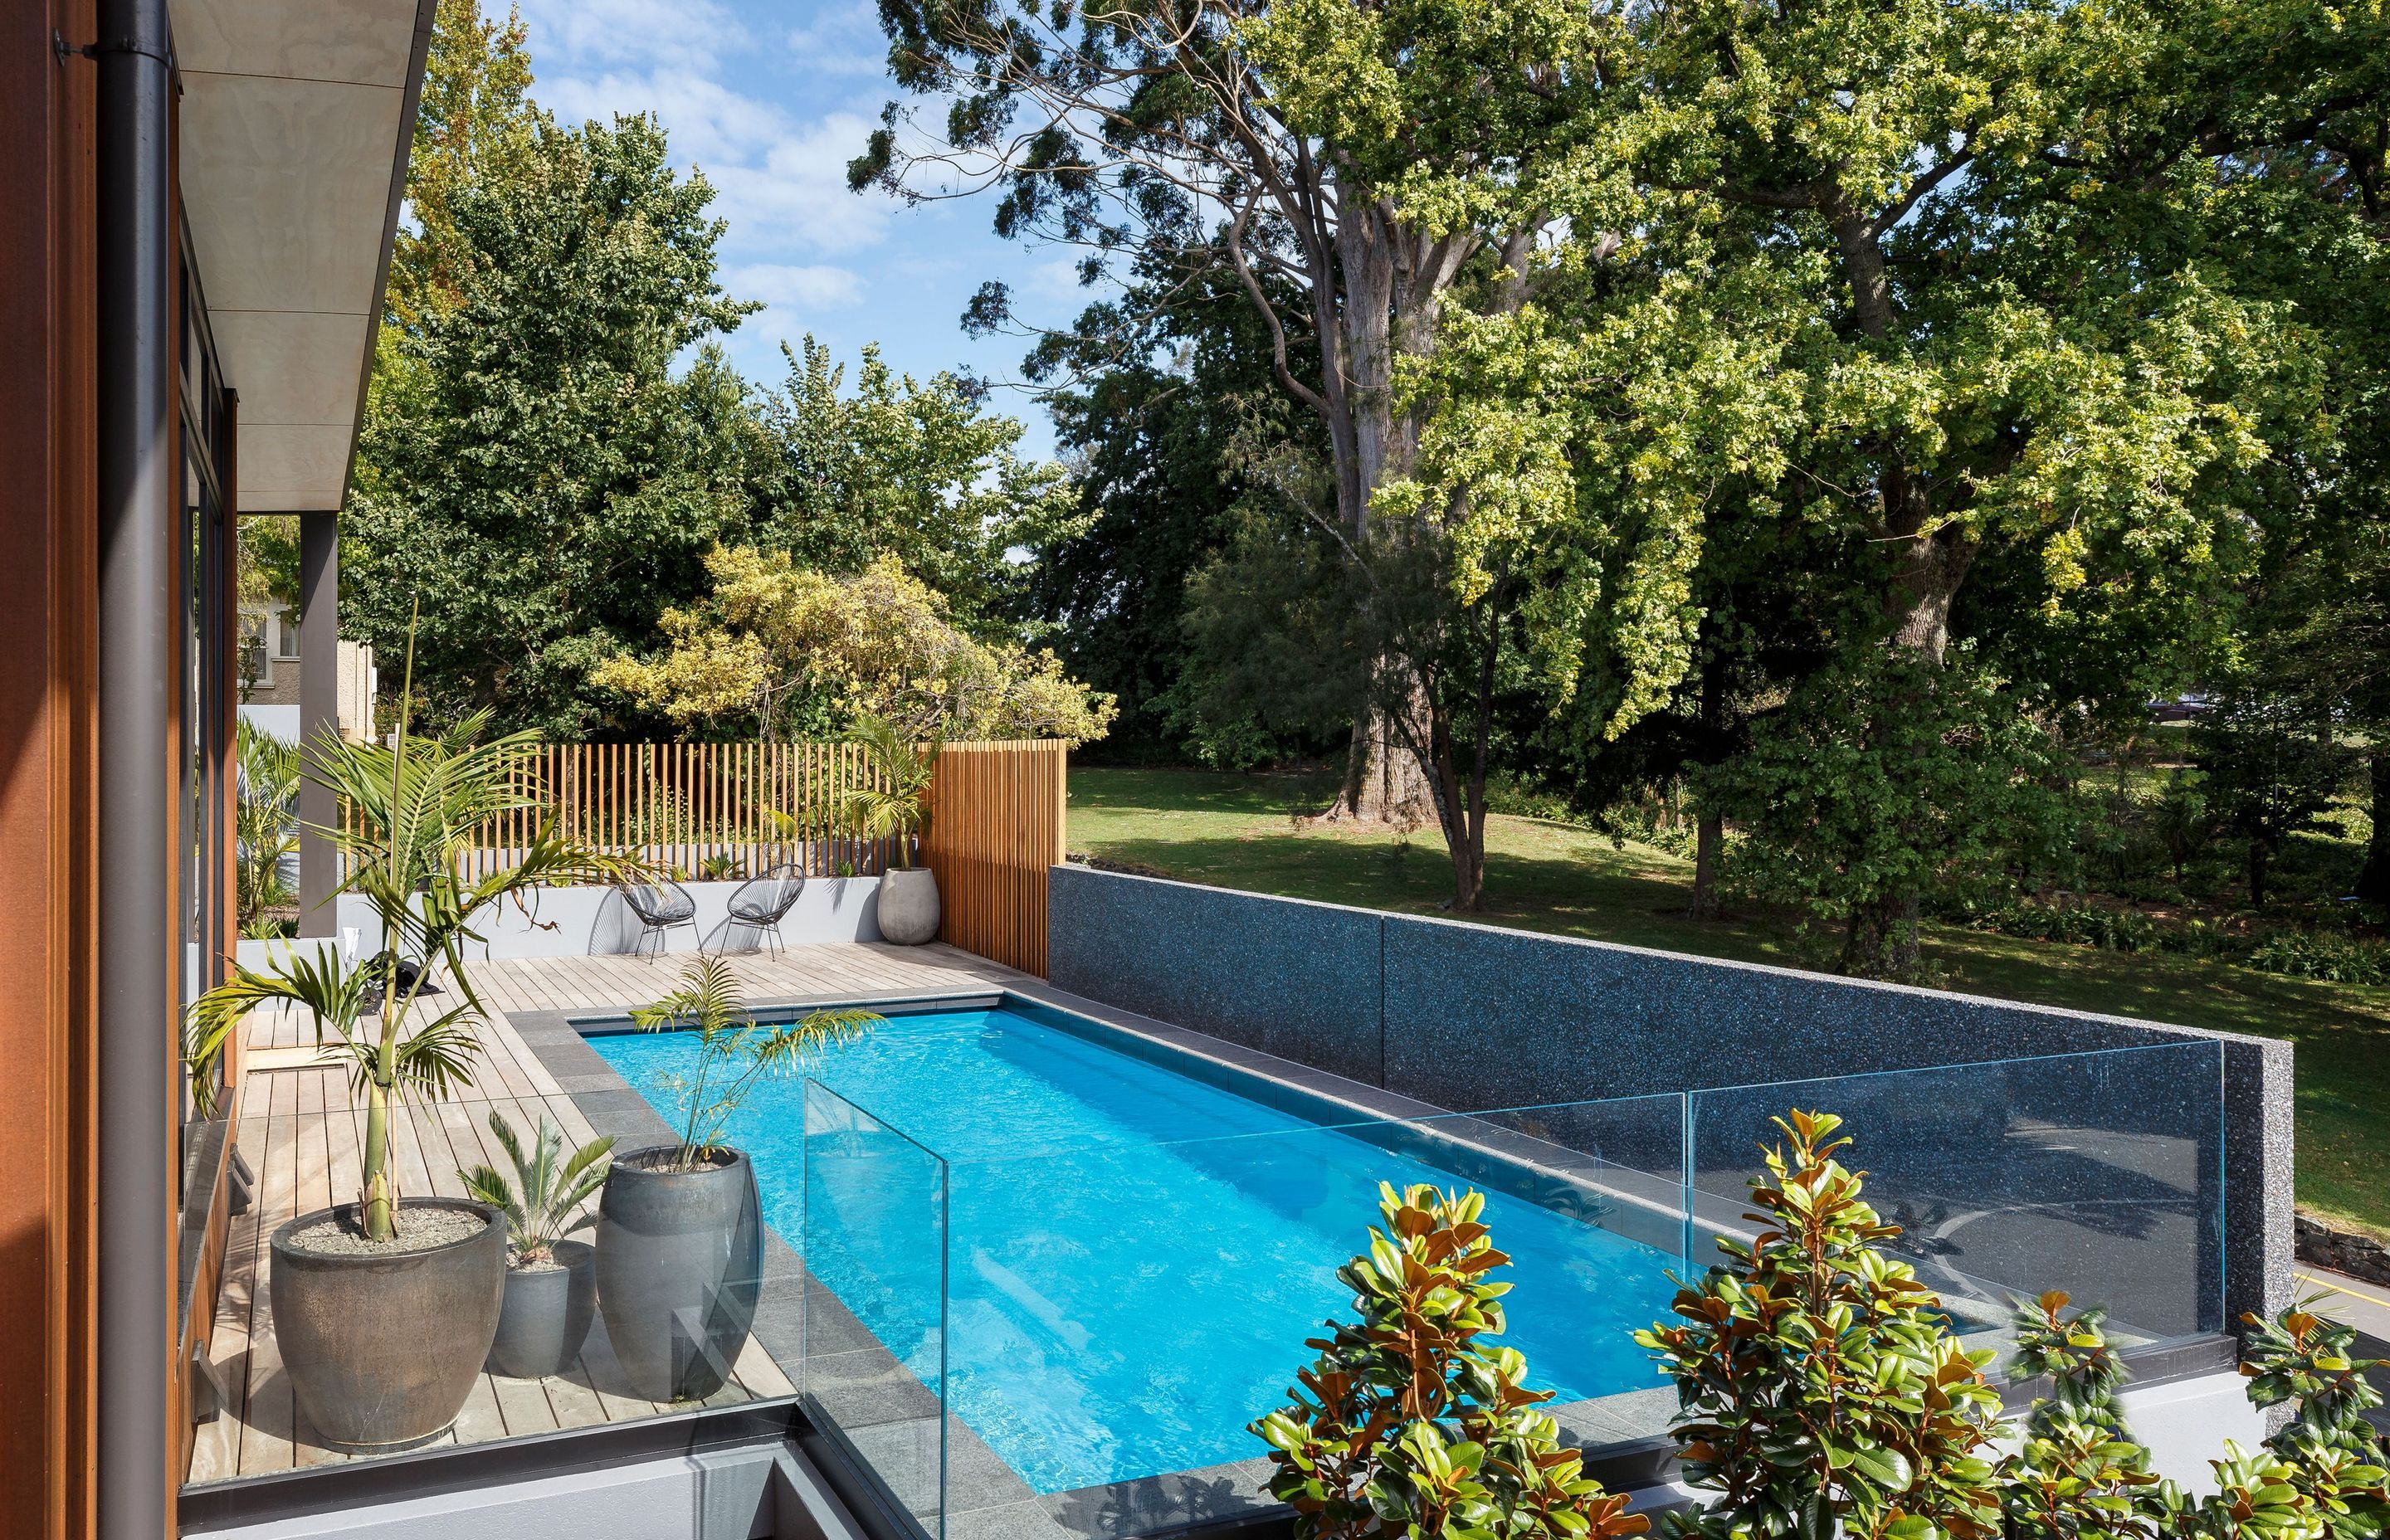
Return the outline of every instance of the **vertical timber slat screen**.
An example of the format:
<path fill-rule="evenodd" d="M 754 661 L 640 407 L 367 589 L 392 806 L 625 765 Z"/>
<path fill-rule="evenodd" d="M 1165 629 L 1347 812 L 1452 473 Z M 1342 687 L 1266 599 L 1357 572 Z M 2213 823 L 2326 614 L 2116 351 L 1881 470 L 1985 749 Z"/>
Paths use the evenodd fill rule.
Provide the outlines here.
<path fill-rule="evenodd" d="M 1064 858 L 1067 747 L 1058 739 L 948 743 L 937 762 L 925 848 L 926 862 L 937 876 L 942 907 L 941 940 L 1041 978 L 1047 971 L 1047 899 L 1048 868 Z"/>
<path fill-rule="evenodd" d="M 807 876 L 877 876 L 888 865 L 889 842 L 853 836 L 841 809 L 846 791 L 878 780 L 859 747 L 851 743 L 569 744 L 542 745 L 521 762 L 518 785 L 538 807 L 500 815 L 479 829 L 464 860 L 471 879 L 513 862 L 552 815 L 560 817 L 564 831 L 609 851 L 635 853 L 684 879 L 742 879 L 787 864 Z M 1039 977 L 1047 970 L 1047 868 L 1063 859 L 1067 746 L 1060 740 L 948 742 L 941 753 L 931 794 L 923 860 L 939 878 L 944 941 Z"/>

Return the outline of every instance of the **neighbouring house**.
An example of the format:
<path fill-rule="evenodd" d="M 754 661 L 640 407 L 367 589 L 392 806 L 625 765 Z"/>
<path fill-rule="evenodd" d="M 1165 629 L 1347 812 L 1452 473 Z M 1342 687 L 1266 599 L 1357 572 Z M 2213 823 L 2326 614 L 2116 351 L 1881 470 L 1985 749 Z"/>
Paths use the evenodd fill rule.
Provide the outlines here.
<path fill-rule="evenodd" d="M 290 742 L 302 740 L 302 626 L 296 613 L 287 604 L 243 603 L 239 613 L 238 714 L 260 729 Z M 339 639 L 334 668 L 337 726 L 342 738 L 360 741 L 373 736 L 373 704 L 378 689 L 378 674 L 371 645 Z"/>

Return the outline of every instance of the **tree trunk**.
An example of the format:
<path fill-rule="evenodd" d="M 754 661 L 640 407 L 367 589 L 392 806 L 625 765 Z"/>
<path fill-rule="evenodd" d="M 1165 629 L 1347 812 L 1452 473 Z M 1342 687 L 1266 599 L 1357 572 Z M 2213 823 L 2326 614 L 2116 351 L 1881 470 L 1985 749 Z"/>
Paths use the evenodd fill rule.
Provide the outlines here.
<path fill-rule="evenodd" d="M 1855 905 L 1850 914 L 1842 965 L 1843 973 L 1855 977 L 1896 980 L 1914 978 L 1921 959 L 1918 936 L 1921 905 L 1916 894 L 1891 894 Z"/>
<path fill-rule="evenodd" d="M 1433 792 L 1416 754 L 1408 749 L 1397 724 L 1383 710 L 1368 709 L 1358 715 L 1353 726 L 1344 779 L 1335 803 L 1319 817 L 1321 822 L 1366 828 L 1416 828 L 1434 817 Z"/>
<path fill-rule="evenodd" d="M 2248 841 L 2245 862 L 2246 878 L 2252 909 L 2263 910 L 2266 900 L 2265 889 L 2268 854 L 2267 844 L 2263 840 L 2253 838 Z"/>
<path fill-rule="evenodd" d="M 1697 817 L 1696 861 L 1689 914 L 1695 920 L 1712 920 L 1719 918 L 1721 907 L 1718 893 L 1718 866 L 1723 846 L 1723 818 L 1718 813 L 1704 811 Z"/>
<path fill-rule="evenodd" d="M 1396 353 L 1423 355 L 1435 346 L 1442 293 L 1456 275 L 1468 245 L 1456 237 L 1433 239 L 1403 220 L 1393 204 L 1355 183 L 1342 185 L 1335 243 L 1344 301 L 1338 321 L 1336 350 L 1343 376 L 1340 396 L 1350 416 L 1351 467 L 1339 466 L 1340 508 L 1353 550 L 1368 553 L 1372 537 L 1369 499 L 1390 480 L 1408 475 L 1416 463 L 1419 425 L 1414 413 L 1396 410 L 1394 377 Z M 1344 787 L 1325 820 L 1362 827 L 1416 828 L 1435 813 L 1430 770 L 1407 745 L 1429 742 L 1424 693 L 1414 690 L 1411 723 L 1395 723 L 1382 706 L 1372 706 L 1356 714 Z M 1407 663 L 1381 659 L 1380 674 Z"/>
<path fill-rule="evenodd" d="M 2365 862 L 2354 884 L 2353 896 L 2371 904 L 2390 904 L 2390 748 L 2377 748 L 2369 751 L 2368 761 L 2371 793 L 2370 808 L 2372 825 Z"/>

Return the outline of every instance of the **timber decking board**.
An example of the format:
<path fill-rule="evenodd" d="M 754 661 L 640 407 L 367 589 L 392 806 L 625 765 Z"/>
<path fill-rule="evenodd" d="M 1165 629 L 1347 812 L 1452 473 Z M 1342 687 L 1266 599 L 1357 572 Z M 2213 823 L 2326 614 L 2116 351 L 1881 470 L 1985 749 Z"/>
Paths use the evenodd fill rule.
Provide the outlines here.
<path fill-rule="evenodd" d="M 346 1062 L 315 1059 L 311 1033 L 293 1011 L 254 1012 L 243 1036 L 251 1055 L 235 1138 L 258 1178 L 250 1211 L 232 1221 L 209 1355 L 231 1404 L 216 1420 L 199 1427 L 187 1478 L 196 1484 L 347 1459 L 319 1446 L 297 1415 L 272 1325 L 269 1240 L 274 1230 L 301 1213 L 354 1200 L 360 1183 L 364 1111 L 351 1101 Z M 544 1115 L 554 1120 L 575 1147 L 596 1136 L 588 1120 L 502 1013 L 482 1027 L 475 1086 L 465 1098 L 431 1106 L 409 1105 L 393 1123 L 393 1158 L 402 1194 L 463 1195 L 460 1168 L 505 1162 L 486 1123 L 494 1108 L 528 1141 Z M 944 944 L 907 948 L 880 944 L 791 945 L 779 956 L 735 953 L 730 961 L 752 1001 L 983 992 L 1022 979 L 1013 969 Z M 443 1444 L 468 1444 L 644 1418 L 673 1410 L 625 1392 L 601 1315 L 572 1373 L 537 1382 L 482 1374 Z M 475 986 L 495 1012 L 562 1011 L 621 1014 L 675 986 L 690 954 L 668 954 L 653 962 L 617 956 L 519 959 L 472 964 Z M 792 1394 L 790 1377 L 751 1336 L 713 1405 Z"/>

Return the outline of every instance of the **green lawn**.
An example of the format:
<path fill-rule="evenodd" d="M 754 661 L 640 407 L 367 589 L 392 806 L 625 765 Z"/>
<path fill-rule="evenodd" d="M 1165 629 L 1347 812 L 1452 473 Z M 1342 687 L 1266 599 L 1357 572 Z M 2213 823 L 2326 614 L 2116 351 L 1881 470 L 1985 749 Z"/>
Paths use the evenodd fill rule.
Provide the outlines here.
<path fill-rule="evenodd" d="M 2390 989 L 2335 985 L 2174 956 L 2121 954 L 1937 927 L 1926 938 L 1930 962 L 1947 986 L 2016 999 L 2284 1038 L 2296 1044 L 2298 1192 L 2305 1207 L 2390 1233 Z M 1442 839 L 1432 828 L 1407 837 L 1296 827 L 1294 814 L 1322 805 L 1326 787 L 1316 778 L 1167 770 L 1074 768 L 1071 780 L 1070 848 L 1203 883 L 1399 911 L 1432 913 L 1450 895 Z M 1488 923 L 1725 957 L 1801 966 L 1807 960 L 1788 925 L 1760 918 L 1698 923 L 1683 917 L 1690 863 L 1658 850 L 1540 820 L 1496 815 L 1489 823 L 1488 865 Z"/>

